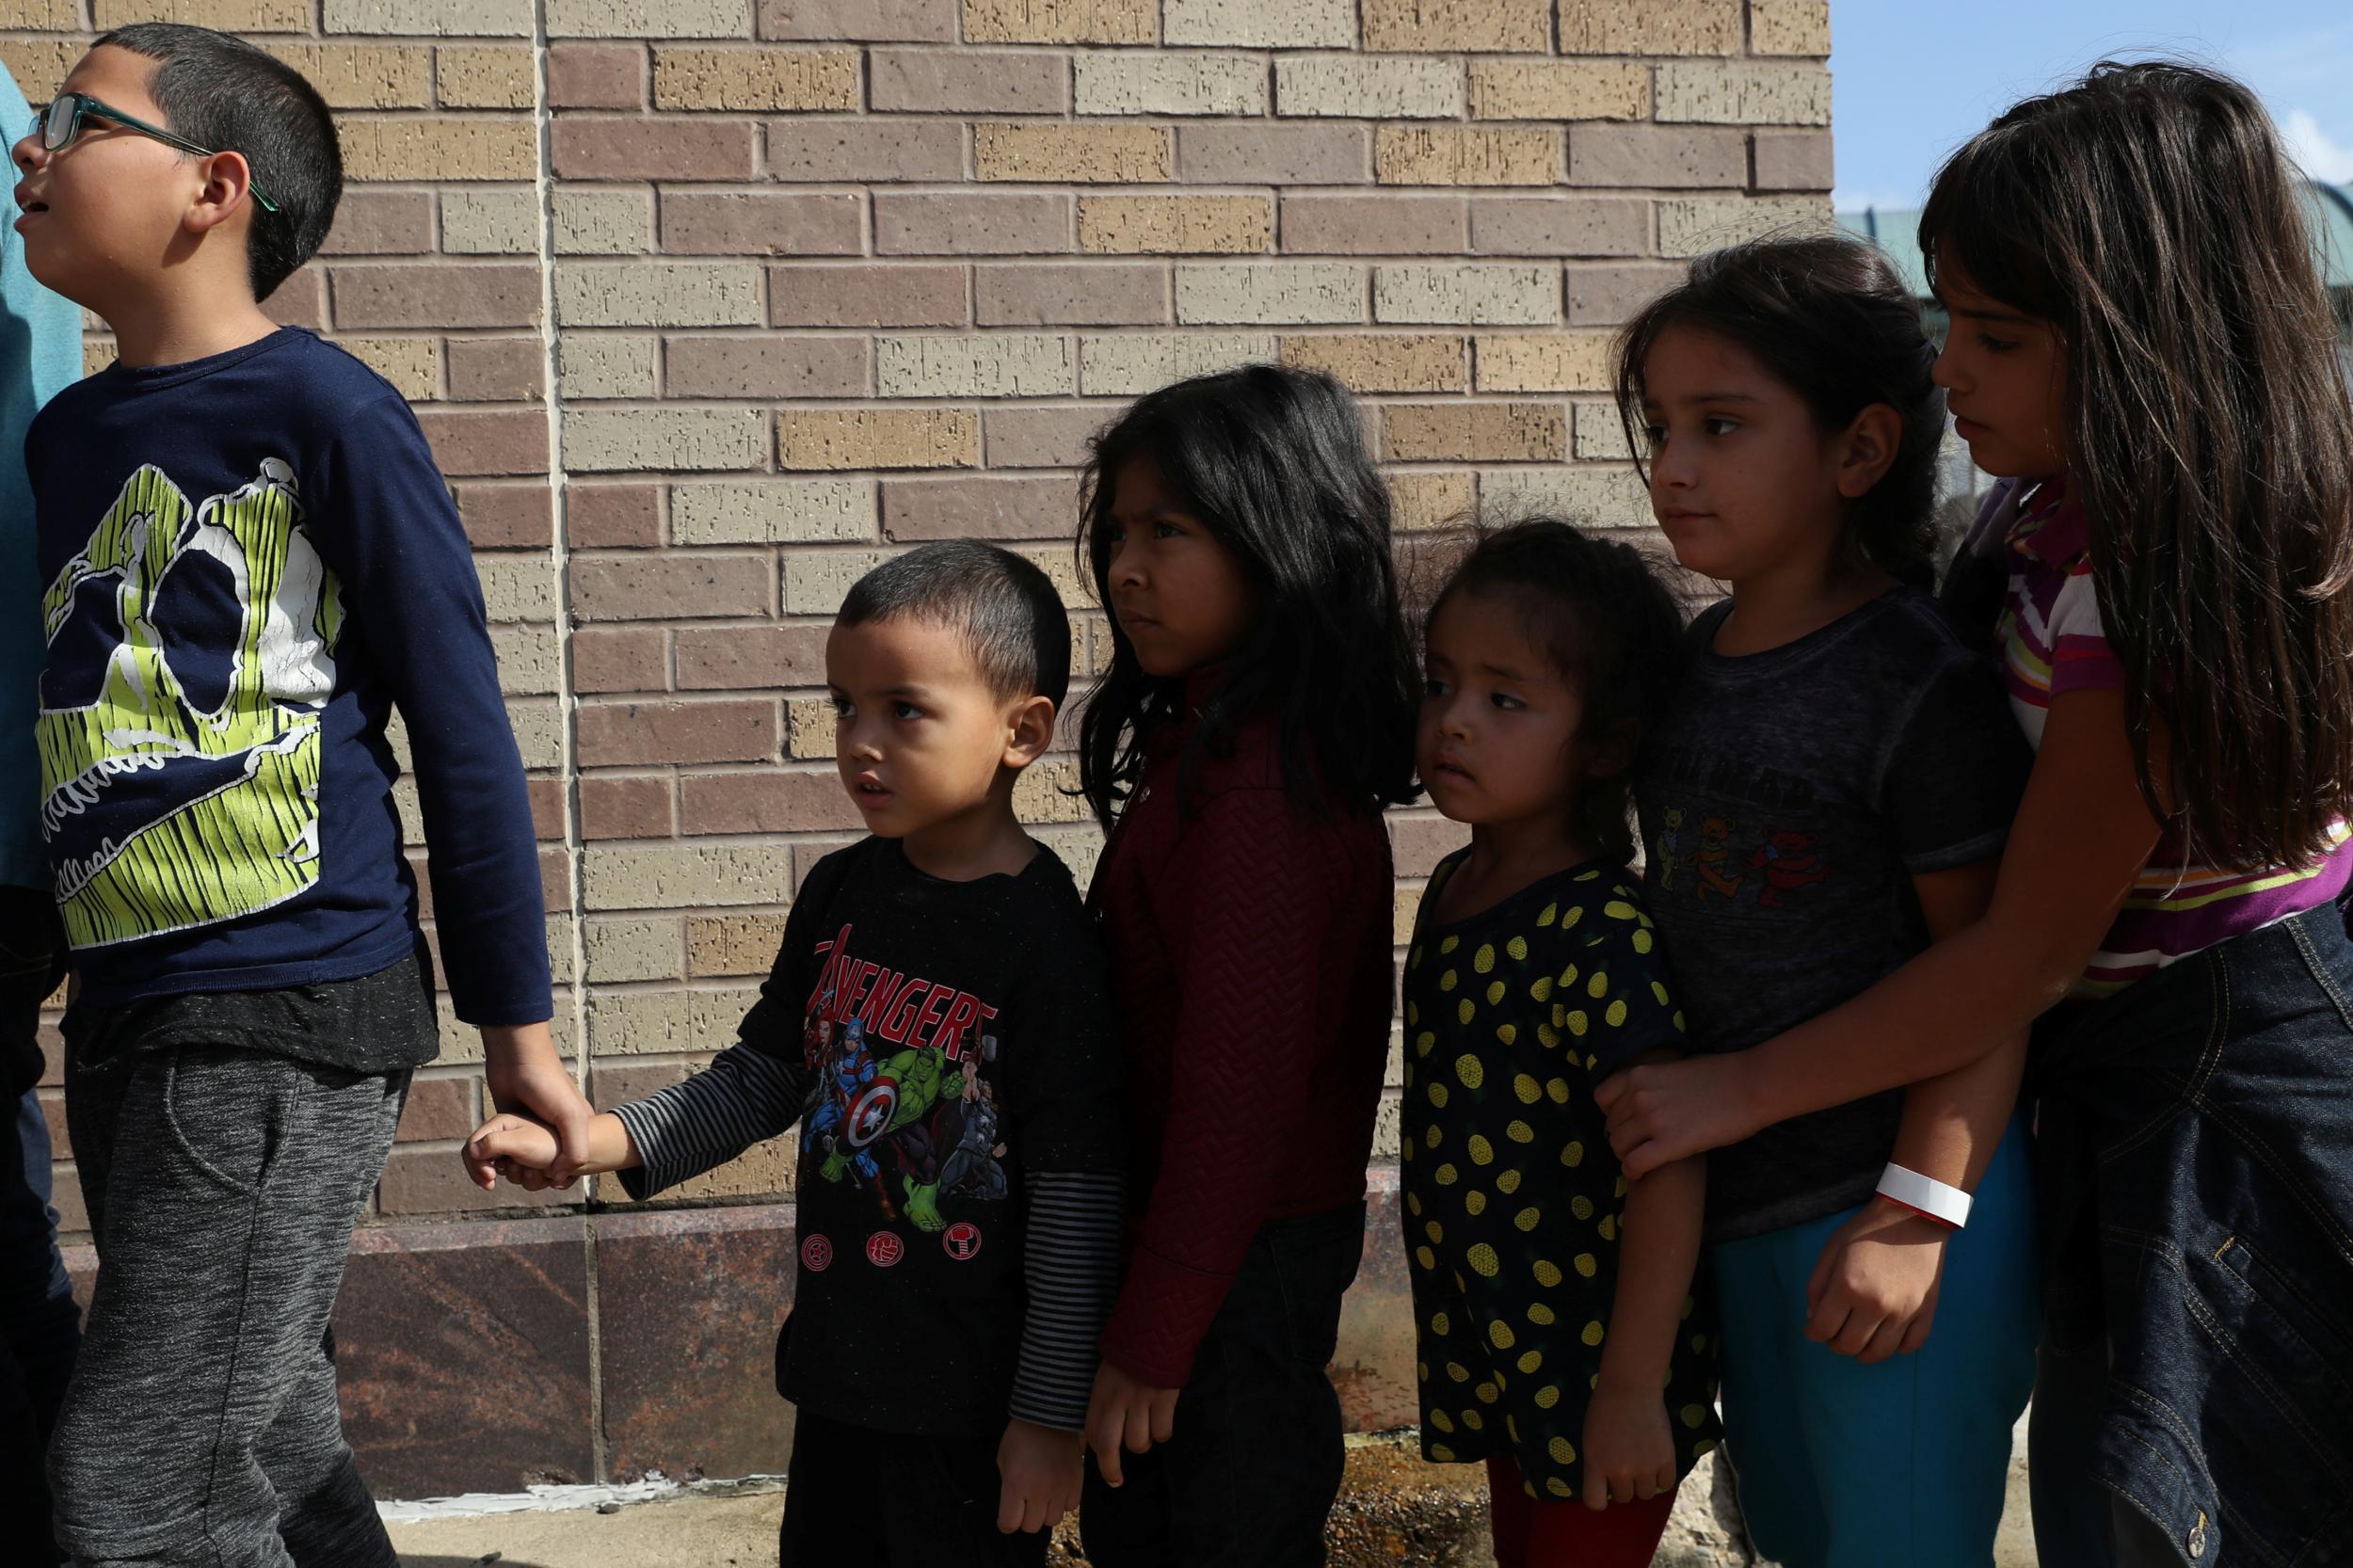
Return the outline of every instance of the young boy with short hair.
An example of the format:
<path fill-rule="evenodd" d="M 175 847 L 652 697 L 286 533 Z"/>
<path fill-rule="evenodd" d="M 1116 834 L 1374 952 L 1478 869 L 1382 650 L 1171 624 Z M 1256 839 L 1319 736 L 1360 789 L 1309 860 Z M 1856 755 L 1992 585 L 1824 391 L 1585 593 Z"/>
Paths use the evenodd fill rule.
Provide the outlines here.
<path fill-rule="evenodd" d="M 1100 1332 L 1117 1285 L 1124 1081 L 1110 1034 L 1104 953 L 1068 870 L 1022 830 L 1011 803 L 1016 777 L 1047 751 L 1068 678 L 1069 627 L 1058 595 L 1036 565 L 992 546 L 957 540 L 926 546 L 874 569 L 850 590 L 826 645 L 840 774 L 872 835 L 820 860 L 792 903 L 781 949 L 736 1042 L 688 1080 L 594 1119 L 584 1170 L 619 1172 L 632 1197 L 648 1197 L 801 1122 L 796 1288 L 776 1360 L 779 1390 L 799 1406 L 779 1546 L 785 1568 L 880 1561 L 900 1568 L 1040 1564 L 1052 1526 L 1078 1502 L 1083 1425 Z M 488 1188 L 499 1169 L 535 1188 L 556 1148 L 549 1131 L 521 1117 L 500 1115 L 476 1131 L 465 1153 L 475 1180 Z"/>
<path fill-rule="evenodd" d="M 396 1560 L 340 1431 L 329 1321 L 352 1229 L 385 1162 L 412 1069 L 438 1053 L 433 989 L 392 788 L 398 772 L 384 732 L 395 705 L 408 724 L 456 1014 L 481 1028 L 492 1096 L 558 1126 L 577 1154 L 590 1112 L 552 1048 L 543 900 L 530 812 L 466 538 L 417 423 L 394 388 L 340 349 L 270 321 L 258 304 L 315 251 L 342 189 L 334 120 L 302 76 L 255 47 L 208 29 L 148 23 L 104 34 L 13 149 L 24 253 L 35 277 L 104 318 L 120 360 L 53 400 L 28 434 L 46 654 L 37 719 L 48 870 L 82 986 L 65 1022 L 69 1126 L 101 1261 L 84 1346 L 50 1454 L 60 1541 L 81 1563 L 392 1566 Z"/>

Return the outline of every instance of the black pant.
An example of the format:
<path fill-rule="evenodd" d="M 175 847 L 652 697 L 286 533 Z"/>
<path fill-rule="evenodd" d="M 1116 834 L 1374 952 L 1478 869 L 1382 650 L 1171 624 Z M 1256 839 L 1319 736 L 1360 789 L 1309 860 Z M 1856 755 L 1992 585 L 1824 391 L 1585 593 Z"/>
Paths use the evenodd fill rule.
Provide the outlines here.
<path fill-rule="evenodd" d="M 1108 1488 L 1090 1462 L 1080 1518 L 1085 1548 L 1094 1568 L 1322 1568 L 1325 1523 L 1342 1479 L 1341 1411 L 1325 1370 L 1335 1353 L 1342 1298 L 1355 1275 L 1364 1247 L 1366 1212 L 1361 1203 L 1322 1213 L 1262 1225 L 1224 1304 L 1198 1349 L 1193 1372 L 1176 1403 L 1172 1440 L 1142 1455 L 1123 1456 L 1124 1486 Z"/>
<path fill-rule="evenodd" d="M 58 1561 L 51 1532 L 50 1496 L 43 1475 L 44 1456 L 78 1347 L 79 1317 L 55 1240 L 56 1215 L 50 1208 L 50 1150 L 45 1123 L 28 1086 L 41 1072 L 37 1035 L 40 1004 L 55 988 L 62 969 L 64 945 L 53 902 L 46 891 L 0 888 L 0 1065 L 6 1069 L 5 1096 L 0 1096 L 0 1558 L 27 1564 Z"/>
<path fill-rule="evenodd" d="M 938 1438 L 888 1432 L 845 1424 L 802 1410 L 797 1414 L 779 1541 L 780 1568 L 1034 1568 L 1045 1561 L 1048 1531 L 1000 1534 L 996 1526 L 1001 1487 L 996 1458 L 1001 1436 Z M 926 1347 L 906 1347 L 909 1354 L 926 1353 Z"/>

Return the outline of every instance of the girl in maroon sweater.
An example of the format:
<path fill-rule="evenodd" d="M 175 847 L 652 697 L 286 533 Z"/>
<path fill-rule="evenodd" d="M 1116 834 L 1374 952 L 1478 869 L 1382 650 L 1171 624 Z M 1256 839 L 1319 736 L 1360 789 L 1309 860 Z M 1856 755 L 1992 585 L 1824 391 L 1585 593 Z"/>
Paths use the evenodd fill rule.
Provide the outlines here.
<path fill-rule="evenodd" d="M 1418 676 L 1391 564 L 1389 498 L 1364 448 L 1354 401 L 1329 376 L 1262 364 L 1175 384 L 1141 400 L 1096 442 L 1080 539 L 1112 622 L 1113 660 L 1089 699 L 1082 732 L 1082 786 L 1098 818 L 1113 830 L 1090 896 L 1106 925 L 1117 1016 L 1129 1052 L 1135 1148 L 1128 1266 L 1088 1417 L 1096 1459 L 1081 1513 L 1086 1550 L 1097 1568 L 1321 1565 L 1323 1522 L 1341 1478 L 1340 1409 L 1324 1371 L 1364 1242 L 1364 1176 L 1387 1050 L 1392 1002 L 1391 860 L 1380 808 L 1411 798 Z"/>

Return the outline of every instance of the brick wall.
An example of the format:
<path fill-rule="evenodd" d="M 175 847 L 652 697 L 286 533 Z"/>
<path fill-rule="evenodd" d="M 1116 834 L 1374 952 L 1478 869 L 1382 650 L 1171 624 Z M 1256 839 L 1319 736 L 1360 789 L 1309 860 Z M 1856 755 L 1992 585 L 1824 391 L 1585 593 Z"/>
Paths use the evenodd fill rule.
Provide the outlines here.
<path fill-rule="evenodd" d="M 1257 359 L 1329 368 L 1361 392 L 1407 528 L 1430 529 L 1471 509 L 1545 506 L 1613 526 L 1648 520 L 1604 386 L 1611 326 L 1710 244 L 1827 215 L 1831 168 L 1826 0 L 0 0 L 0 53 L 32 99 L 50 93 L 98 27 L 161 15 L 245 32 L 304 70 L 342 115 L 350 184 L 326 251 L 268 303 L 280 319 L 329 330 L 414 401 L 473 537 L 538 818 L 561 1040 L 600 1100 L 669 1082 L 727 1037 L 770 958 L 796 876 L 858 827 L 835 781 L 821 664 L 826 618 L 853 577 L 897 545 L 963 533 L 1007 540 L 1048 568 L 1085 624 L 1079 660 L 1094 668 L 1107 639 L 1073 568 L 1074 477 L 1088 435 L 1128 398 L 1174 377 Z M 478 1045 L 452 1027 L 442 1062 L 422 1075 L 377 1203 L 384 1220 L 478 1211 L 452 1152 L 481 1109 Z M 1024 781 L 1023 807 L 1083 878 L 1097 848 L 1059 758 Z M 1425 814 L 1399 820 L 1399 929 L 1449 830 Z M 696 1184 L 696 1197 L 781 1193 L 791 1162 L 770 1146 Z"/>

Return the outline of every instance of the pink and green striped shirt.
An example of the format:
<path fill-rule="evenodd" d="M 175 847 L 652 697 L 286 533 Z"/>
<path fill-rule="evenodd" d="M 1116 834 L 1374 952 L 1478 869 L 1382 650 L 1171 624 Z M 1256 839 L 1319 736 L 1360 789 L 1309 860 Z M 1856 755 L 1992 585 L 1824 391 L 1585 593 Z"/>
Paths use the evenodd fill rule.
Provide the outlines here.
<path fill-rule="evenodd" d="M 2051 702 L 2073 690 L 2123 688 L 2125 672 L 2105 633 L 2089 552 L 2089 521 L 2060 481 L 2008 481 L 1994 491 L 1973 534 L 1972 550 L 2003 553 L 2009 578 L 1996 635 L 2012 708 L 2030 743 L 2039 748 Z M 2071 990 L 2077 998 L 2105 998 L 2173 961 L 2338 898 L 2353 871 L 2352 829 L 2341 819 L 2332 828 L 2330 849 L 2312 865 L 2244 872 L 2213 867 L 2191 859 L 2174 827 L 2169 826 L 2097 953 Z"/>

